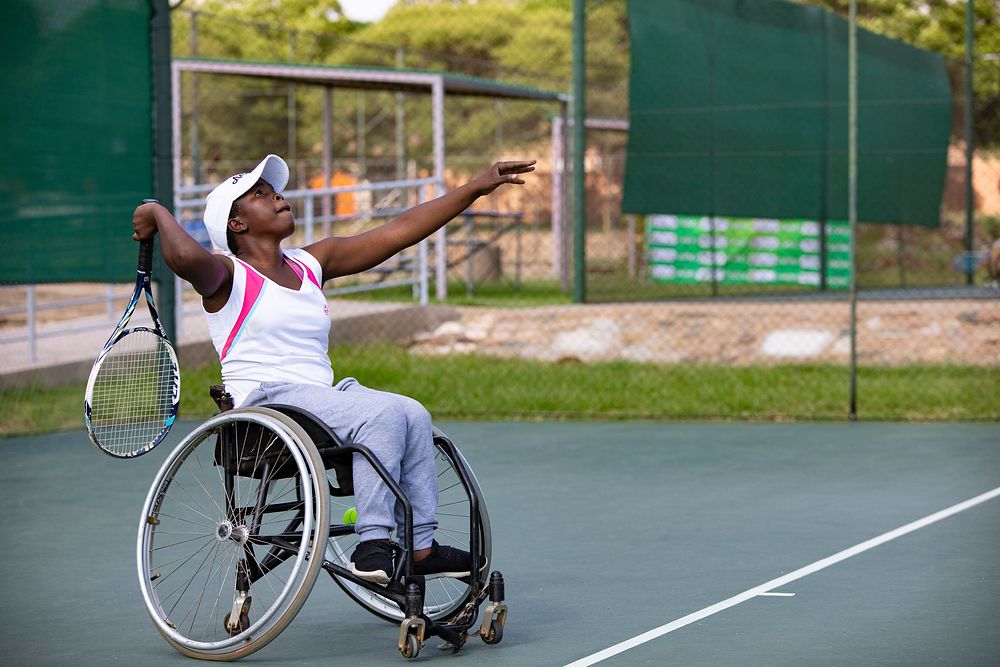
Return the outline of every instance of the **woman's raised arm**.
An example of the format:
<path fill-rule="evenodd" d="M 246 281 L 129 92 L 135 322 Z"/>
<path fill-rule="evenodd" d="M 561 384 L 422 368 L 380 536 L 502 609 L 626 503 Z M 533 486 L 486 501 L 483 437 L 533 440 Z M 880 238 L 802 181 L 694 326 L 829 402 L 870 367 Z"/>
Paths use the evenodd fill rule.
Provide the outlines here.
<path fill-rule="evenodd" d="M 206 298 L 216 295 L 224 290 L 228 293 L 232 280 L 232 265 L 230 260 L 214 254 L 205 249 L 186 232 L 165 207 L 157 203 L 145 203 L 136 208 L 133 214 L 134 241 L 152 239 L 155 234 L 160 233 L 162 251 L 167 265 L 177 275 L 191 283 L 197 292 Z"/>
<path fill-rule="evenodd" d="M 489 194 L 504 184 L 521 185 L 525 183 L 521 176 L 534 170 L 535 160 L 523 161 L 497 162 L 478 177 L 438 198 L 409 209 L 386 224 L 353 237 L 329 237 L 304 248 L 317 259 L 323 268 L 323 280 L 358 273 L 376 266 L 406 248 L 424 239 L 468 208 L 478 198 Z"/>

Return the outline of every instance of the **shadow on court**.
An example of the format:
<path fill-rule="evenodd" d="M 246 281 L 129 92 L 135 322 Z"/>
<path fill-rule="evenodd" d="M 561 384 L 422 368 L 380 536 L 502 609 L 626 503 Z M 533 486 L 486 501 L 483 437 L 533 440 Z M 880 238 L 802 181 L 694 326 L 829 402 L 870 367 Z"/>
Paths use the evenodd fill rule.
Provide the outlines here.
<path fill-rule="evenodd" d="M 492 647 L 472 638 L 458 657 L 436 652 L 436 639 L 421 652 L 419 663 L 445 665 L 541 665 L 594 664 L 606 648 L 621 645 L 601 665 L 996 664 L 1000 651 L 996 620 L 1000 615 L 1000 498 L 991 498 L 804 574 L 801 569 L 1000 486 L 1000 426 L 993 424 L 848 424 L 454 423 L 441 425 L 465 453 L 483 486 L 492 520 L 495 567 L 504 572 L 509 613 L 504 642 Z M 159 637 L 147 616 L 137 581 L 134 549 L 140 509 L 154 474 L 170 448 L 195 425 L 180 422 L 167 442 L 147 456 L 124 462 L 99 454 L 82 431 L 0 441 L 0 592 L 0 661 L 14 665 L 193 665 Z M 322 573 L 305 607 L 279 638 L 243 662 L 259 665 L 402 665 L 395 647 L 398 627 L 375 618 L 353 603 Z M 790 573 L 795 580 L 734 603 L 734 597 Z"/>

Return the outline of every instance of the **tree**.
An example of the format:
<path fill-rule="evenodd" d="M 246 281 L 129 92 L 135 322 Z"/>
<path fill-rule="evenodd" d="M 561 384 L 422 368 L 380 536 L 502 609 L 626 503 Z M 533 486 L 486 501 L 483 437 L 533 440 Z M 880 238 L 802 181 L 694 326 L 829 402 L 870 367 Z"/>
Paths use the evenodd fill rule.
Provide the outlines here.
<path fill-rule="evenodd" d="M 939 53 L 949 59 L 950 70 L 957 75 L 956 97 L 964 97 L 964 73 L 966 18 L 967 0 L 919 0 L 912 2 L 899 2 L 895 0 L 857 0 L 858 22 L 860 26 L 888 37 Z M 973 65 L 973 84 L 975 104 L 975 129 L 978 143 L 983 146 L 994 147 L 1000 146 L 1000 60 L 977 57 Z M 1000 54 L 1000 5 L 994 0 L 974 0 L 974 45 L 976 55 Z M 846 18 L 849 10 L 849 0 L 795 0 L 800 3 L 826 8 Z"/>
<path fill-rule="evenodd" d="M 441 70 L 568 92 L 572 69 L 572 0 L 425 0 L 415 3 L 397 3 L 381 21 L 360 25 L 343 18 L 337 0 L 189 0 L 174 15 L 174 54 L 188 55 L 193 51 L 192 25 L 197 24 L 197 51 L 199 56 L 260 61 L 285 61 Z M 217 77 L 213 85 L 201 87 L 202 154 L 207 161 L 229 155 L 257 155 L 246 143 L 253 141 L 280 149 L 288 143 L 287 115 L 295 111 L 298 141 L 306 153 L 316 154 L 322 131 L 322 95 L 307 86 L 283 95 L 293 87 L 273 82 L 223 81 Z M 964 54 L 965 0 L 858 0 L 860 25 L 875 32 L 946 55 L 954 73 L 961 76 Z M 626 0 L 588 1 L 587 6 L 588 113 L 593 116 L 627 117 L 629 54 Z M 447 103 L 448 151 L 454 156 L 464 153 L 479 156 L 492 139 L 502 137 L 506 145 L 535 142 L 545 134 L 551 109 L 535 104 L 504 102 L 500 111 L 494 101 L 455 99 Z M 392 155 L 397 150 L 390 124 L 396 99 L 390 94 L 335 92 L 336 146 L 340 151 L 360 151 L 354 127 L 359 121 L 372 128 L 364 149 L 372 154 Z M 977 59 L 975 64 L 976 128 L 979 145 L 1000 146 L 1000 60 Z M 995 0 L 975 0 L 977 53 L 1000 53 L 1000 27 Z M 430 132 L 425 100 L 407 96 L 408 152 L 415 156 L 429 154 Z M 794 0 L 846 15 L 849 0 Z M 614 141 L 613 137 L 594 134 L 595 142 Z M 239 123 L 233 123 L 233 105 L 239 109 Z M 964 90 L 959 81 L 956 92 L 959 99 Z"/>

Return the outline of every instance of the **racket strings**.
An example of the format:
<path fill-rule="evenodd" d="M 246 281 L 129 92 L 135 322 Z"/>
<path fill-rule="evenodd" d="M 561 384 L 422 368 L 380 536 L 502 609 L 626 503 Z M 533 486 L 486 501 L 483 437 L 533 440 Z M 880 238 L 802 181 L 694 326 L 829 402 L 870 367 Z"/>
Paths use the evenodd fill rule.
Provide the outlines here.
<path fill-rule="evenodd" d="M 91 418 L 94 434 L 103 447 L 111 453 L 131 454 L 143 449 L 155 439 L 173 413 L 173 400 L 177 379 L 173 356 L 166 341 L 153 331 L 137 330 L 129 333 L 118 341 L 103 360 L 94 381 L 91 403 Z"/>

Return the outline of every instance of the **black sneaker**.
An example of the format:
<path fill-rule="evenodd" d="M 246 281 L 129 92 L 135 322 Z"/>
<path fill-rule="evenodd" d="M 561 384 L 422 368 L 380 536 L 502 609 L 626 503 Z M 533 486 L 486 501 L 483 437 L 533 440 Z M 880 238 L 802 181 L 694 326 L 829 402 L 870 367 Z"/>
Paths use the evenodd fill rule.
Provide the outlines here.
<path fill-rule="evenodd" d="M 388 540 L 370 540 L 359 543 L 351 557 L 351 571 L 357 576 L 367 581 L 375 583 L 387 583 L 390 579 L 393 569 L 393 550 Z"/>
<path fill-rule="evenodd" d="M 431 553 L 422 560 L 413 562 L 414 575 L 451 577 L 460 578 L 469 576 L 471 569 L 471 557 L 470 553 L 448 546 L 443 546 L 434 541 L 431 548 Z"/>

